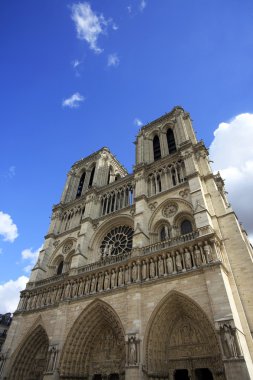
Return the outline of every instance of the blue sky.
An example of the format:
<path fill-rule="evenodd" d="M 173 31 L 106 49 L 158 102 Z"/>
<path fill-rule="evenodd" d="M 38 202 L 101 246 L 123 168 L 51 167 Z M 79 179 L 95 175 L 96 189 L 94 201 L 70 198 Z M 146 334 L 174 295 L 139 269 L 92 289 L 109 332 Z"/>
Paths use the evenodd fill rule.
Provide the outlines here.
<path fill-rule="evenodd" d="M 171 110 L 176 105 L 180 105 L 190 112 L 198 138 L 204 140 L 216 160 L 215 169 L 219 169 L 228 175 L 228 186 L 240 217 L 252 235 L 253 231 L 249 215 L 250 208 L 248 203 L 240 204 L 239 199 L 246 199 L 242 183 L 247 182 L 247 195 L 253 190 L 253 157 L 251 141 L 253 135 L 253 1 L 218 0 L 96 0 L 84 2 L 58 0 L 28 1 L 3 0 L 0 4 L 0 44 L 1 48 L 0 75 L 1 113 L 0 208 L 0 300 L 5 307 L 12 308 L 18 290 L 24 283 L 49 226 L 52 205 L 58 203 L 63 189 L 67 172 L 73 163 L 103 146 L 107 146 L 130 172 L 134 163 L 134 139 L 140 126 Z M 247 143 L 240 160 L 235 160 L 237 149 Z M 15 298 L 12 304 L 6 304 L 6 289 Z M 224 158 L 227 152 L 231 158 L 231 151 L 235 161 L 232 166 Z"/>

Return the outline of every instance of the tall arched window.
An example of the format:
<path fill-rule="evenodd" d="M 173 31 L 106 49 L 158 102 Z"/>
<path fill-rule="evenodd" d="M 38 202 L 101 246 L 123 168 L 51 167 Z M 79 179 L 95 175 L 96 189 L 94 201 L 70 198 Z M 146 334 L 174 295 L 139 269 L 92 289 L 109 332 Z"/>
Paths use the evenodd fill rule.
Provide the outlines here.
<path fill-rule="evenodd" d="M 108 172 L 107 184 L 109 184 L 111 181 L 112 169 L 111 165 Z"/>
<path fill-rule="evenodd" d="M 91 172 L 89 182 L 89 187 L 92 187 L 93 183 L 94 176 L 95 172 L 95 166 L 94 166 Z"/>
<path fill-rule="evenodd" d="M 193 231 L 192 224 L 189 220 L 184 220 L 181 224 L 181 234 L 184 235 L 192 232 Z"/>
<path fill-rule="evenodd" d="M 64 265 L 63 259 L 59 264 L 57 270 L 57 275 L 58 275 L 62 274 L 63 270 L 63 263 Z"/>
<path fill-rule="evenodd" d="M 76 195 L 76 199 L 77 198 L 81 196 L 83 187 L 86 174 L 85 172 L 84 172 L 81 177 L 79 183 Z"/>
<path fill-rule="evenodd" d="M 161 154 L 160 143 L 159 138 L 156 134 L 153 139 L 153 148 L 154 156 L 154 160 L 157 160 L 161 158 Z"/>
<path fill-rule="evenodd" d="M 173 130 L 169 128 L 167 131 L 167 142 L 168 146 L 169 154 L 175 153 L 177 149 L 176 146 Z"/>

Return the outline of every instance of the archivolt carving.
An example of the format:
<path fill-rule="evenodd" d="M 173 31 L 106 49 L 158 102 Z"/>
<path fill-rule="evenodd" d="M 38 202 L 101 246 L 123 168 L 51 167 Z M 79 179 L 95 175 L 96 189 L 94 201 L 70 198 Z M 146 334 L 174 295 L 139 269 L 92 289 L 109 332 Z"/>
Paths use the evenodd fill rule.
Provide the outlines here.
<path fill-rule="evenodd" d="M 41 325 L 38 325 L 31 333 L 27 334 L 26 338 L 22 342 L 22 343 L 18 348 L 13 356 L 10 375 L 9 374 L 9 378 L 13 380 L 19 380 L 24 379 L 35 380 L 40 378 L 43 374 L 47 367 L 47 355 L 49 344 L 47 333 Z"/>
<path fill-rule="evenodd" d="M 213 367 L 215 362 L 217 368 L 217 356 L 218 358 L 218 366 L 222 367 L 220 355 L 220 351 L 215 331 L 213 327 L 203 311 L 196 303 L 185 296 L 177 292 L 173 292 L 159 303 L 152 315 L 147 328 L 147 334 L 144 341 L 146 366 L 148 373 L 168 373 L 169 370 L 174 368 L 175 363 L 183 359 L 187 361 L 188 359 L 195 360 L 206 359 L 209 364 L 209 368 Z"/>
<path fill-rule="evenodd" d="M 114 373 L 123 373 L 125 364 L 125 354 L 124 331 L 121 322 L 113 309 L 107 304 L 100 300 L 96 300 L 87 307 L 74 323 L 67 338 L 60 361 L 60 372 L 61 376 L 85 376 L 94 373 L 112 373 L 112 368 Z"/>

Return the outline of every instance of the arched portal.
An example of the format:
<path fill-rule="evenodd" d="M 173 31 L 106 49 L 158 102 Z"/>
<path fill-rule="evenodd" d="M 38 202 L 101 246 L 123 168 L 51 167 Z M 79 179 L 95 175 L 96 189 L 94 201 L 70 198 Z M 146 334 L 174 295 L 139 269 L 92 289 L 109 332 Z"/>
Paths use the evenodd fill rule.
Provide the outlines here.
<path fill-rule="evenodd" d="M 49 342 L 47 334 L 43 327 L 39 324 L 21 345 L 20 348 L 14 358 L 11 371 L 9 378 L 12 380 L 43 380 L 43 374 L 46 370 L 47 364 L 47 357 Z"/>
<path fill-rule="evenodd" d="M 219 346 L 214 329 L 207 317 L 200 307 L 193 301 L 189 298 L 177 292 L 173 292 L 164 298 L 159 304 L 152 315 L 147 330 L 144 345 L 146 351 L 145 366 L 148 379 L 154 379 L 158 378 L 169 379 L 198 379 L 197 374 L 207 373 L 211 376 L 207 379 L 224 379 L 223 375 L 223 368 Z"/>
<path fill-rule="evenodd" d="M 78 378 L 87 379 L 124 379 L 125 357 L 125 352 L 124 331 L 121 323 L 115 311 L 107 304 L 100 300 L 95 300 L 82 313 L 75 322 L 67 338 L 60 361 L 60 379 L 74 379 Z"/>

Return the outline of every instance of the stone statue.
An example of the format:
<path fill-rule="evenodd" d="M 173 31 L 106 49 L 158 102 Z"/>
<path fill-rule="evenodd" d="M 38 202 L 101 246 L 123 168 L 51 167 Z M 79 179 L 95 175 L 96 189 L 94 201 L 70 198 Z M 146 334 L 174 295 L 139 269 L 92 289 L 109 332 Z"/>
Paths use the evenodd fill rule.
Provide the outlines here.
<path fill-rule="evenodd" d="M 133 263 L 132 270 L 132 281 L 135 282 L 136 282 L 137 278 L 137 267 L 135 263 Z"/>
<path fill-rule="evenodd" d="M 114 288 L 117 286 L 116 281 L 116 274 L 114 269 L 112 269 L 111 276 L 111 287 Z"/>
<path fill-rule="evenodd" d="M 188 249 L 186 247 L 185 250 L 185 254 L 184 252 L 185 259 L 185 263 L 186 269 L 190 269 L 192 268 L 191 255 Z"/>
<path fill-rule="evenodd" d="M 84 281 L 82 278 L 79 282 L 79 285 L 78 296 L 82 296 L 84 291 Z"/>
<path fill-rule="evenodd" d="M 145 260 L 143 260 L 142 263 L 142 279 L 145 280 L 146 280 L 147 276 L 147 266 Z"/>
<path fill-rule="evenodd" d="M 176 259 L 175 259 L 177 271 L 182 271 L 182 264 L 181 257 L 178 251 L 176 253 Z"/>
<path fill-rule="evenodd" d="M 163 276 L 164 274 L 164 265 L 163 260 L 161 256 L 159 256 L 158 263 L 158 272 L 159 276 Z"/>
<path fill-rule="evenodd" d="M 135 365 L 137 361 L 136 352 L 136 343 L 134 337 L 131 337 L 129 343 L 129 364 L 131 365 Z"/>
<path fill-rule="evenodd" d="M 90 280 L 89 275 L 86 279 L 85 288 L 85 294 L 89 294 L 90 286 Z"/>
<path fill-rule="evenodd" d="M 154 278 L 155 276 L 155 264 L 153 260 L 154 259 L 150 259 L 150 266 L 149 264 L 150 270 L 150 278 Z"/>
<path fill-rule="evenodd" d="M 195 247 L 194 254 L 196 266 L 201 266 L 202 264 L 201 252 L 198 246 L 196 244 Z"/>
<path fill-rule="evenodd" d="M 96 279 L 94 275 L 93 274 L 91 281 L 91 287 L 90 292 L 93 293 L 96 291 Z"/>
<path fill-rule="evenodd" d="M 102 291 L 103 289 L 103 277 L 101 273 L 99 273 L 98 278 L 97 291 Z"/>
<path fill-rule="evenodd" d="M 211 262 L 213 261 L 212 250 L 211 246 L 209 245 L 207 241 L 205 241 L 205 244 L 203 250 L 204 248 L 204 252 L 206 257 L 207 262 Z"/>
<path fill-rule="evenodd" d="M 237 349 L 234 335 L 231 326 L 229 326 L 225 324 L 223 328 L 224 334 L 224 341 L 226 345 L 228 353 L 229 354 L 228 357 L 237 357 Z"/>
<path fill-rule="evenodd" d="M 55 346 L 52 346 L 49 350 L 49 359 L 48 363 L 47 372 L 52 372 L 54 371 L 55 363 L 56 359 L 57 351 Z"/>
<path fill-rule="evenodd" d="M 65 291 L 65 298 L 70 298 L 71 290 L 71 286 L 70 281 L 68 281 Z"/>
<path fill-rule="evenodd" d="M 108 271 L 105 272 L 104 285 L 104 290 L 106 290 L 110 289 L 110 277 L 108 273 Z"/>
<path fill-rule="evenodd" d="M 72 296 L 73 297 L 77 297 L 78 293 L 78 283 L 76 280 L 73 285 Z"/>
<path fill-rule="evenodd" d="M 118 278 L 118 285 L 121 286 L 123 285 L 123 272 L 122 268 L 119 269 Z"/>
<path fill-rule="evenodd" d="M 168 254 L 168 256 L 166 260 L 168 274 L 172 274 L 173 272 L 173 260 L 170 254 Z"/>

